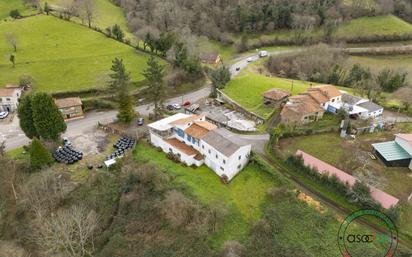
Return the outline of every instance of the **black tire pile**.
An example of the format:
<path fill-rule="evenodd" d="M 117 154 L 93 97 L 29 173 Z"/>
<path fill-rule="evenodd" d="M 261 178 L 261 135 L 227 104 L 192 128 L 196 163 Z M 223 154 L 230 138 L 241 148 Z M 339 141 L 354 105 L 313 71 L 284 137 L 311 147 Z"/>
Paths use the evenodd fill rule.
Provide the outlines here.
<path fill-rule="evenodd" d="M 53 155 L 54 159 L 58 162 L 68 164 L 73 164 L 80 160 L 82 160 L 83 156 L 83 153 L 74 149 L 70 144 L 66 144 L 61 148 L 57 149 Z"/>
<path fill-rule="evenodd" d="M 133 148 L 136 142 L 134 139 L 126 137 L 123 137 L 117 141 L 113 146 L 115 149 L 116 147 L 116 151 L 109 156 L 106 157 L 106 160 L 109 160 L 117 158 L 123 156 L 126 151 Z"/>

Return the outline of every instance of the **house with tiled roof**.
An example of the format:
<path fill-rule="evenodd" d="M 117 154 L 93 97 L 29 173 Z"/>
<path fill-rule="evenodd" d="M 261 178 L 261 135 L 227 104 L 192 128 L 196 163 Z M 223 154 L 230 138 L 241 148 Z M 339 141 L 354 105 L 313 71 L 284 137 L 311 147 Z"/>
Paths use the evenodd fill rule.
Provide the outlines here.
<path fill-rule="evenodd" d="M 282 123 L 291 124 L 306 124 L 311 122 L 316 121 L 322 118 L 325 111 L 312 97 L 306 94 L 301 94 L 303 95 L 298 95 L 290 97 L 288 102 L 284 106 L 280 114 L 281 120 Z"/>
<path fill-rule="evenodd" d="M 246 166 L 248 162 L 251 150 L 251 145 L 240 145 L 223 136 L 217 126 L 207 121 L 205 115 L 191 115 L 179 113 L 174 115 L 152 123 L 148 125 L 150 134 L 150 140 L 153 145 L 162 149 L 165 153 L 169 153 L 174 155 L 182 162 L 190 166 L 194 165 L 199 166 L 205 164 L 219 176 L 230 180 Z"/>
<path fill-rule="evenodd" d="M 307 89 L 307 94 L 309 94 L 315 101 L 319 103 L 322 108 L 327 111 L 334 113 L 336 113 L 339 108 L 340 110 L 342 99 L 342 94 L 335 86 L 331 85 L 321 85 L 317 86 L 311 87 Z"/>
<path fill-rule="evenodd" d="M 395 140 L 391 141 L 384 142 L 372 144 L 373 149 L 375 154 L 384 162 L 386 166 L 393 167 L 409 167 L 410 170 L 412 170 L 412 134 L 395 134 Z"/>
<path fill-rule="evenodd" d="M 280 89 L 274 88 L 263 93 L 263 96 L 265 105 L 269 105 L 273 107 L 278 107 L 287 102 L 288 97 L 291 95 L 289 92 Z"/>
<path fill-rule="evenodd" d="M 82 107 L 82 102 L 80 98 L 78 97 L 71 97 L 67 98 L 57 99 L 54 100 L 56 105 L 62 114 L 65 120 L 70 120 L 82 118 L 84 117 L 84 113 Z"/>
<path fill-rule="evenodd" d="M 0 111 L 3 112 L 12 112 L 16 110 L 18 106 L 19 100 L 20 99 L 22 94 L 22 90 L 19 86 L 11 85 L 6 85 L 6 87 L 4 88 L 0 88 Z"/>

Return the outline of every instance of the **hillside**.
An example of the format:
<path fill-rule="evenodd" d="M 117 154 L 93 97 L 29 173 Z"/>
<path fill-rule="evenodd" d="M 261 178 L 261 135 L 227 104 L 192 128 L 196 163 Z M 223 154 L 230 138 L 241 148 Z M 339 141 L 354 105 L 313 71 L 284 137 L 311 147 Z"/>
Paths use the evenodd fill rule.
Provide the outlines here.
<path fill-rule="evenodd" d="M 131 72 L 131 76 L 134 81 L 141 81 L 143 77 L 140 72 L 145 68 L 146 56 L 136 52 L 133 48 L 106 37 L 99 33 L 80 25 L 44 15 L 8 22 L 0 23 L 0 37 L 4 38 L 6 34 L 11 32 L 15 34 L 18 43 L 16 57 L 16 67 L 12 68 L 9 56 L 13 51 L 12 47 L 4 40 L 0 40 L 0 85 L 3 86 L 7 83 L 16 83 L 21 75 L 31 75 L 35 81 L 35 89 L 50 92 L 55 92 L 79 90 L 97 87 L 104 87 L 111 65 L 111 61 L 116 57 L 123 58 L 127 69 Z"/>
<path fill-rule="evenodd" d="M 35 10 L 30 10 L 24 6 L 23 1 L 24 0 L 3 0 L 1 1 L 0 2 L 0 19 L 4 19 L 8 17 L 11 10 L 17 10 L 23 15 L 29 14 L 33 12 Z"/>

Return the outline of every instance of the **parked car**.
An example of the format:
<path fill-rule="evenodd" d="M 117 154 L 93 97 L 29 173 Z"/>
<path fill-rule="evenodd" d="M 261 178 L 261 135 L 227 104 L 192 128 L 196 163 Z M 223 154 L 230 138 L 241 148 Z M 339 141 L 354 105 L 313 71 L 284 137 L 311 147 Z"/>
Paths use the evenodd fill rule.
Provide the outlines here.
<path fill-rule="evenodd" d="M 142 118 L 138 118 L 137 123 L 138 126 L 143 126 L 144 124 L 144 119 Z"/>
<path fill-rule="evenodd" d="M 260 51 L 258 55 L 259 55 L 260 58 L 265 57 L 269 56 L 268 55 L 268 52 L 266 51 Z"/>
<path fill-rule="evenodd" d="M 174 108 L 173 105 L 170 104 L 166 106 L 167 110 L 171 111 L 175 109 Z"/>
<path fill-rule="evenodd" d="M 176 110 L 177 110 L 181 109 L 181 105 L 176 103 L 171 105 L 174 106 L 172 107 Z"/>
<path fill-rule="evenodd" d="M 0 119 L 2 119 L 6 118 L 9 114 L 8 112 L 0 112 Z"/>
<path fill-rule="evenodd" d="M 248 62 L 252 62 L 253 60 L 253 58 L 251 57 L 249 57 L 245 60 Z"/>
<path fill-rule="evenodd" d="M 184 107 L 187 107 L 191 105 L 191 102 L 189 101 L 185 101 L 183 104 Z"/>

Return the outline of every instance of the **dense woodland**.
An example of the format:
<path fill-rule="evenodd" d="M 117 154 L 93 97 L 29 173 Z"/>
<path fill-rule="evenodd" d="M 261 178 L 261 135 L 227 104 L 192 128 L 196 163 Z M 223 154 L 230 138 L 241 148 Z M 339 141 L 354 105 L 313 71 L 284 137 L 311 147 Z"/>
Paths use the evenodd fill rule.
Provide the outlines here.
<path fill-rule="evenodd" d="M 364 16 L 373 16 L 393 13 L 407 20 L 412 20 L 412 0 L 379 0 L 371 1 L 355 0 L 349 5 L 343 0 L 312 0 L 308 1 L 298 0 L 263 0 L 259 1 L 251 0 L 226 0 L 222 1 L 210 0 L 201 0 L 197 1 L 185 0 L 113 0 L 116 4 L 120 5 L 125 11 L 131 30 L 139 35 L 143 36 L 148 32 L 155 34 L 162 32 L 179 31 L 187 31 L 199 35 L 203 35 L 226 42 L 231 40 L 227 33 L 251 33 L 268 32 L 281 29 L 304 29 L 323 26 L 332 29 L 340 22 Z"/>

